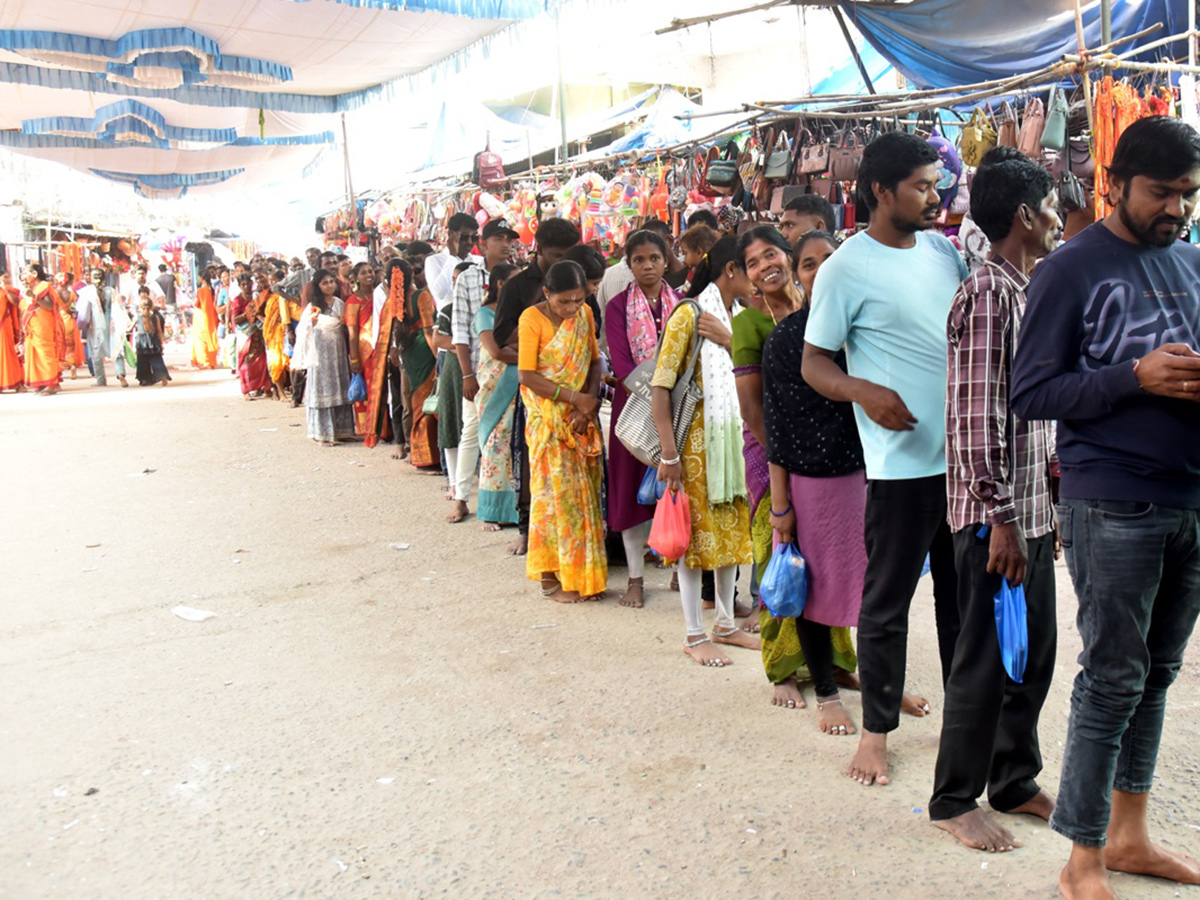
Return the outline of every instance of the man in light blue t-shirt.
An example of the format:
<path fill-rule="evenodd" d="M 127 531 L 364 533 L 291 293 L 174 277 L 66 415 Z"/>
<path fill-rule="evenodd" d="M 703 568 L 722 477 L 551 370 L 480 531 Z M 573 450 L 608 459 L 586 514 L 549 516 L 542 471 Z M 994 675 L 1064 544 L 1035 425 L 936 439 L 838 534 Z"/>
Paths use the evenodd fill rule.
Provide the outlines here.
<path fill-rule="evenodd" d="M 956 289 L 968 272 L 957 252 L 946 238 L 929 232 L 939 213 L 937 149 L 914 135 L 894 131 L 875 140 L 865 149 L 857 184 L 872 212 L 869 229 L 850 238 L 819 270 L 806 335 L 802 377 L 819 392 L 836 401 L 853 402 L 866 462 L 868 489 L 864 528 L 867 558 L 858 640 L 863 702 L 863 735 L 847 774 L 864 784 L 888 784 L 887 734 L 898 727 L 904 687 L 909 609 L 927 552 L 930 556 L 943 681 L 950 670 L 958 628 L 955 564 L 947 516 L 945 445 L 945 394 L 947 363 L 947 317 Z M 906 710 L 924 716 L 929 705 L 921 698 L 909 698 Z M 832 357 L 845 347 L 848 372 L 840 370 Z"/>

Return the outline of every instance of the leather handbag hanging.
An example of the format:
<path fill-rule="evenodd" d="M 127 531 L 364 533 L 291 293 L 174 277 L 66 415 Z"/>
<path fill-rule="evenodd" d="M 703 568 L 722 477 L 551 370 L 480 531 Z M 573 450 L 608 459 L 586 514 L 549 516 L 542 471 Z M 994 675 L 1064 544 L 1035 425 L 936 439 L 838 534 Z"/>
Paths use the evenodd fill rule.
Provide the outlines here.
<path fill-rule="evenodd" d="M 817 194 L 829 201 L 833 193 L 833 189 L 835 182 L 828 174 L 811 178 L 809 183 L 810 193 Z"/>
<path fill-rule="evenodd" d="M 960 157 L 967 166 L 977 167 L 985 154 L 996 145 L 997 133 L 984 108 L 976 108 L 969 122 L 963 127 L 960 139 Z"/>
<path fill-rule="evenodd" d="M 710 189 L 717 189 L 716 194 L 728 194 L 737 185 L 739 178 L 739 151 L 735 142 L 731 141 L 727 144 L 723 155 L 715 158 L 710 153 L 705 174 L 705 180 Z"/>
<path fill-rule="evenodd" d="M 764 177 L 773 180 L 782 180 L 788 178 L 791 153 L 786 134 L 781 128 L 777 135 L 774 129 L 770 133 L 772 138 L 768 145 Z"/>
<path fill-rule="evenodd" d="M 1035 160 L 1040 154 L 1042 145 L 1041 140 L 1045 122 L 1045 113 L 1041 98 L 1034 97 L 1029 99 L 1026 104 L 1023 118 L 1017 140 L 1017 148 L 1028 157 Z"/>
<path fill-rule="evenodd" d="M 1066 98 L 1061 88 L 1056 86 L 1051 88 L 1049 99 L 1049 104 L 1040 139 L 1040 145 L 1043 150 L 1062 150 L 1065 145 L 1068 131 L 1068 111 Z"/>
<path fill-rule="evenodd" d="M 1014 148 L 1018 147 L 1018 117 L 1014 108 L 1007 100 L 1002 106 L 999 118 L 999 125 L 997 131 L 997 145 Z"/>
<path fill-rule="evenodd" d="M 837 182 L 852 182 L 857 180 L 858 169 L 862 159 L 863 151 L 863 146 L 857 131 L 848 128 L 843 132 L 841 140 L 830 150 L 829 161 L 829 171 L 833 180 Z"/>
<path fill-rule="evenodd" d="M 1082 183 L 1072 171 L 1072 154 L 1069 147 L 1062 154 L 1065 159 L 1065 167 L 1059 176 L 1057 186 L 1060 203 L 1063 209 L 1070 213 L 1085 209 L 1087 205 L 1087 193 Z"/>
<path fill-rule="evenodd" d="M 806 132 L 810 139 L 804 144 L 801 154 L 799 172 L 804 175 L 818 175 L 827 171 L 829 166 L 831 144 L 827 141 L 820 141 L 814 140 L 810 133 Z"/>

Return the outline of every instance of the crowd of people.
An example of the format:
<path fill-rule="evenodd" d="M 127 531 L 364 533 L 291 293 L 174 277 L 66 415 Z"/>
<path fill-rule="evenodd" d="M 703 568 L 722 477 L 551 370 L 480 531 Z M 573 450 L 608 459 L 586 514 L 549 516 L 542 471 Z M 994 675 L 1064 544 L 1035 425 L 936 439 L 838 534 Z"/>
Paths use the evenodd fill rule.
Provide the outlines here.
<path fill-rule="evenodd" d="M 308 437 L 322 445 L 391 442 L 393 457 L 444 479 L 450 525 L 475 517 L 489 529 L 516 528 L 511 547 L 542 597 L 566 604 L 608 597 L 610 562 L 628 569 L 619 604 L 643 607 L 649 532 L 658 503 L 689 501 L 691 542 L 673 565 L 683 613 L 682 650 L 702 668 L 730 665 L 729 647 L 760 650 L 773 705 L 804 710 L 811 681 L 818 729 L 834 738 L 859 733 L 840 692 L 861 690 L 863 722 L 847 773 L 864 786 L 890 782 L 889 739 L 905 713 L 924 717 L 931 704 L 905 689 L 910 606 L 924 570 L 931 574 L 945 707 L 929 818 L 970 848 L 1012 851 L 1015 836 L 978 803 L 985 794 L 993 811 L 1039 817 L 1074 844 L 1059 884 L 1067 898 L 1111 897 L 1110 869 L 1200 884 L 1200 863 L 1150 843 L 1146 813 L 1169 690 L 1200 608 L 1200 308 L 1196 303 L 1200 250 L 1180 240 L 1200 198 L 1200 135 L 1177 119 L 1149 117 L 1125 130 L 1109 171 L 1114 212 L 1064 243 L 1055 181 L 1015 149 L 995 148 L 973 175 L 970 216 L 991 250 L 972 272 L 952 243 L 932 230 L 940 210 L 937 148 L 903 131 L 884 134 L 865 147 L 857 180 L 870 225 L 841 242 L 829 202 L 811 194 L 792 200 L 781 223 L 724 235 L 712 214 L 696 213 L 677 242 L 657 220 L 630 235 L 612 266 L 569 221 L 551 217 L 537 227 L 533 259 L 513 264 L 517 234 L 502 220 L 453 215 L 441 250 L 421 241 L 380 249 L 377 265 L 313 248 L 304 260 L 263 259 L 203 272 L 190 328 L 193 365 L 232 368 L 245 398 L 274 397 L 305 408 Z M 1057 800 L 1040 786 L 1039 719 L 1054 671 L 1057 645 L 1054 561 L 1064 550 L 1078 599 L 1081 652 Z M 12 384 L 14 335 L 24 334 L 24 385 L 52 393 L 70 333 L 44 274 L 34 265 L 23 274 L 24 296 L 7 286 L 0 387 Z M 133 324 L 118 319 L 95 272 L 87 343 L 101 383 L 106 339 L 133 329 L 141 378 L 161 382 L 162 323 L 149 299 Z M 773 618 L 756 587 L 777 547 L 794 545 L 808 564 L 807 600 L 799 617 Z M 993 605 L 1003 583 L 1024 588 L 1028 642 L 1022 675 L 1005 670 Z M 616 436 L 617 423 L 647 409 L 642 445 Z M 750 570 L 750 597 L 737 602 L 738 570 Z"/>

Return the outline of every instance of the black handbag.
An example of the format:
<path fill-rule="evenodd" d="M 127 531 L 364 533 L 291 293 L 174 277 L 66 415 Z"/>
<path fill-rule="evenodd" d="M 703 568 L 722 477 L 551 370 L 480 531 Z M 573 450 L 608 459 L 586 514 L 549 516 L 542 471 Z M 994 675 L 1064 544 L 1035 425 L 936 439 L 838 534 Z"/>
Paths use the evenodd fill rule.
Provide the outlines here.
<path fill-rule="evenodd" d="M 709 186 L 721 189 L 732 189 L 738 182 L 740 178 L 738 163 L 739 152 L 736 144 L 731 140 L 726 148 L 724 155 L 709 161 L 706 172 L 706 180 Z"/>
<path fill-rule="evenodd" d="M 1082 183 L 1072 171 L 1071 149 L 1069 145 L 1062 154 L 1065 159 L 1065 166 L 1058 179 L 1057 187 L 1061 206 L 1067 213 L 1081 211 L 1087 207 L 1087 194 Z"/>

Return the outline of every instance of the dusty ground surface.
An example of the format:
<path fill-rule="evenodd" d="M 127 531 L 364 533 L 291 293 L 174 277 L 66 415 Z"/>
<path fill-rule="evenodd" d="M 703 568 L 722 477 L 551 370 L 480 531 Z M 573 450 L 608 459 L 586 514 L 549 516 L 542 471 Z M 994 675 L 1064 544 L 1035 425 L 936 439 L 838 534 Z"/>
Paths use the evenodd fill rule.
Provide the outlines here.
<path fill-rule="evenodd" d="M 756 653 L 734 650 L 734 667 L 702 671 L 681 653 L 682 618 L 666 572 L 650 570 L 647 609 L 632 612 L 609 602 L 565 607 L 544 601 L 504 551 L 512 533 L 484 534 L 476 522 L 446 526 L 439 481 L 392 460 L 387 447 L 321 449 L 304 439 L 301 414 L 274 402 L 242 402 L 228 374 L 176 372 L 171 388 L 98 389 L 81 379 L 56 398 L 0 396 L 0 452 L 6 473 L 2 525 L 0 768 L 0 897 L 9 898 L 941 898 L 1050 898 L 1068 845 L 1039 823 L 1009 819 L 1025 848 L 1001 857 L 968 851 L 929 825 L 926 812 L 941 715 L 929 583 L 915 600 L 909 683 L 935 704 L 929 720 L 906 719 L 894 739 L 894 784 L 864 789 L 839 774 L 855 743 L 817 733 L 812 712 L 773 709 Z M 1195 646 L 1172 696 L 1152 811 L 1154 831 L 1173 847 L 1200 851 L 1198 658 Z M 1059 568 L 1061 657 L 1042 726 L 1047 788 L 1056 789 L 1077 640 L 1069 580 Z M 1200 892 L 1118 875 L 1122 898 L 1200 897 Z M 179 603 L 217 613 L 199 624 L 171 615 Z"/>

